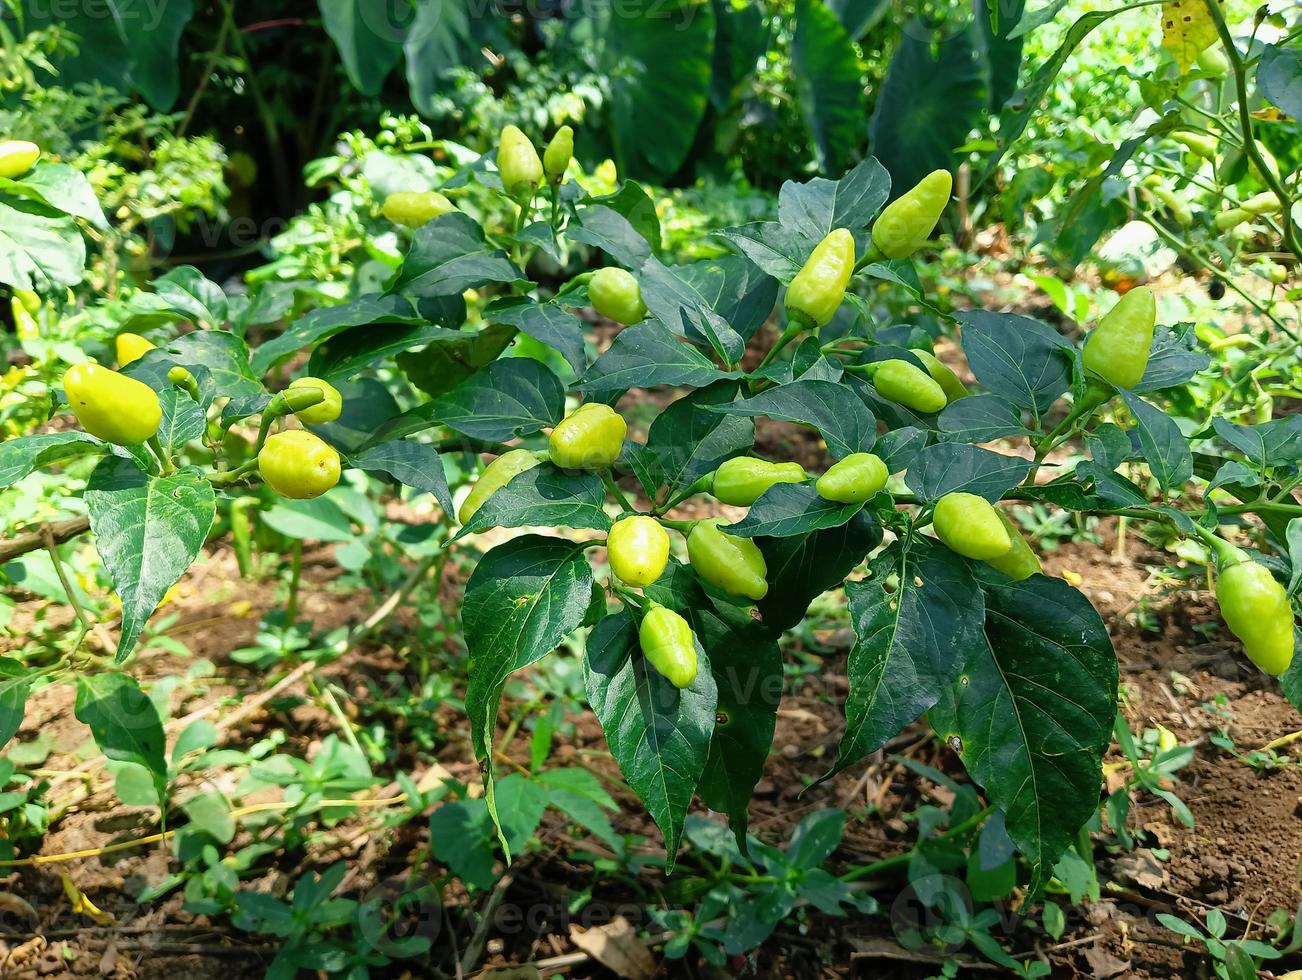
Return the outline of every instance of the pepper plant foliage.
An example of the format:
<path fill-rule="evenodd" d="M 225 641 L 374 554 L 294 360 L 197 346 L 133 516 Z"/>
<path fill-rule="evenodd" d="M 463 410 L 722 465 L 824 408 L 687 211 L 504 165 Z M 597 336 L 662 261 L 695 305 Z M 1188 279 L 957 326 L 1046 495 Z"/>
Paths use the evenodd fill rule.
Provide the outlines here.
<path fill-rule="evenodd" d="M 302 351 L 310 374 L 343 390 L 343 416 L 314 430 L 338 450 L 346 467 L 434 494 L 453 527 L 454 502 L 441 457 L 537 446 L 577 400 L 615 406 L 629 389 L 675 388 L 681 395 L 605 469 L 561 470 L 548 461 L 522 468 L 447 538 L 465 548 L 490 527 L 534 528 L 483 553 L 466 588 L 462 617 L 471 664 L 465 702 L 491 805 L 498 705 L 508 678 L 584 630 L 587 696 L 623 774 L 663 831 L 671 869 L 692 796 L 727 815 L 744 842 L 749 799 L 769 754 L 784 677 L 778 641 L 826 590 L 845 588 L 856 638 L 849 655 L 844 737 L 829 775 L 859 762 L 924 713 L 1005 817 L 1008 832 L 1029 861 L 1035 891 L 1095 808 L 1118 695 L 1118 665 L 1102 620 L 1080 591 L 1041 573 L 1017 581 L 940 543 L 929 528 L 935 503 L 952 492 L 1165 522 L 1190 537 L 1218 524 L 1216 504 L 1183 513 L 1169 501 L 1196 473 L 1243 503 L 1226 511 L 1245 514 L 1296 473 L 1302 418 L 1242 426 L 1223 422 L 1198 433 L 1199 453 L 1161 407 L 1161 395 L 1207 366 L 1187 325 L 1159 328 L 1143 378 L 1133 389 L 1089 398 L 1079 348 L 1042 321 L 984 310 L 957 314 L 962 347 L 981 389 L 928 415 L 881 396 L 871 380 L 875 363 L 894 359 L 927 371 L 915 350 L 931 346 L 919 328 L 878 323 L 862 294 L 883 284 L 927 308 L 911 259 L 880 259 L 870 229 L 891 194 L 887 172 L 871 158 L 836 181 L 820 178 L 783 187 L 778 220 L 720 231 L 736 254 L 677 266 L 661 261 L 655 208 L 637 184 L 591 199 L 574 183 L 551 182 L 510 229 L 483 229 L 463 211 L 444 212 L 415 231 L 384 289 L 304 316 L 252 351 L 243 338 L 259 317 L 257 298 L 228 297 L 192 269 L 173 271 L 139 307 L 138 322 L 195 324 L 122 369 L 158 392 L 163 420 L 152 446 L 117 447 L 75 429 L 11 440 L 0 448 L 3 484 L 76 454 L 102 454 L 84 495 L 93 535 L 122 600 L 119 663 L 130 655 L 151 612 L 199 553 L 224 496 L 239 496 L 257 475 L 253 461 L 225 456 L 229 428 L 269 411 L 268 375 Z M 858 503 L 824 499 L 810 480 L 774 484 L 723 530 L 755 544 L 769 585 L 757 603 L 723 591 L 674 557 L 658 580 L 638 591 L 600 573 L 592 557 L 618 515 L 641 510 L 681 535 L 693 527 L 672 515 L 727 460 L 753 453 L 759 416 L 810 427 L 823 439 L 827 467 L 851 454 L 874 453 L 903 481 Z M 832 230 L 848 229 L 859 257 L 832 335 L 799 318 L 755 370 L 740 366 L 787 284 Z M 590 361 L 575 310 L 588 305 L 587 273 L 553 288 L 529 279 L 541 252 L 554 270 L 577 244 L 589 247 L 636 278 L 648 313 Z M 164 779 L 160 728 L 130 710 L 140 692 L 126 673 L 80 679 L 78 710 L 112 758 L 137 762 Z M 639 623 L 657 605 L 677 612 L 690 624 L 699 669 L 682 689 L 651 667 L 639 648 Z M 30 680 L 5 664 L 0 700 L 0 736 L 16 731 Z M 468 180 L 501 187 L 491 154 L 442 188 L 451 196 Z M 1083 433 L 1088 458 L 1054 468 L 1047 454 Z M 1126 427 L 1097 419 L 1097 403 L 1115 395 Z M 469 323 L 463 290 L 496 297 Z M 1273 541 L 1301 540 L 1262 508 Z M 556 352 L 555 358 L 512 349 L 522 335 Z M 1029 448 L 1018 456 L 978 446 L 1000 438 Z"/>

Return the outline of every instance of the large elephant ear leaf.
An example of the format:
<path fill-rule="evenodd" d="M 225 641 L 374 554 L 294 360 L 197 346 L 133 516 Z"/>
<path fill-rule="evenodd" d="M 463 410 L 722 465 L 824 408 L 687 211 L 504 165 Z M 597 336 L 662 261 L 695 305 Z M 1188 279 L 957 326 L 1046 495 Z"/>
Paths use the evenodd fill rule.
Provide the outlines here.
<path fill-rule="evenodd" d="M 932 32 L 917 18 L 905 28 L 900 45 L 889 66 L 870 125 L 870 149 L 891 174 L 894 196 L 904 193 L 932 170 L 955 168 L 955 150 L 964 144 L 988 102 L 987 78 L 971 32 L 966 29 L 933 44 Z"/>
<path fill-rule="evenodd" d="M 635 0 L 612 7 L 606 20 L 602 67 L 611 79 L 611 122 L 619 171 L 635 177 L 667 176 L 677 170 L 686 158 L 707 105 L 713 77 L 715 20 L 711 4 L 702 0 Z"/>
<path fill-rule="evenodd" d="M 1005 816 L 1007 832 L 1031 864 L 1031 901 L 1047 883 L 1056 862 L 1097 808 L 1103 756 L 1109 744 L 1116 710 L 1119 665 L 1103 621 L 1085 596 L 1060 580 L 1038 575 L 1016 583 L 983 568 L 979 573 L 986 600 L 985 642 L 976 645 L 961 675 L 929 715 L 934 729 L 958 752 L 970 773 Z"/>

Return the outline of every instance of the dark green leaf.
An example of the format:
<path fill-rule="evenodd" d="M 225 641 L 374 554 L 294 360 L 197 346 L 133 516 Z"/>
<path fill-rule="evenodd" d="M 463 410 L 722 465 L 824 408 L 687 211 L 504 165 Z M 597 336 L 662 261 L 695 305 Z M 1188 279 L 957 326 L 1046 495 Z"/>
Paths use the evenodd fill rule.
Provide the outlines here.
<path fill-rule="evenodd" d="M 851 38 L 833 12 L 820 0 L 797 0 L 795 29 L 791 44 L 791 57 L 797 100 L 815 148 L 819 171 L 840 173 L 860 142 L 864 112 L 864 88 L 859 61 Z"/>
<path fill-rule="evenodd" d="M 336 45 L 350 80 L 365 95 L 373 96 L 378 94 L 385 79 L 396 65 L 402 53 L 401 42 L 406 35 L 412 17 L 409 5 L 365 0 L 318 0 L 324 28 Z"/>
<path fill-rule="evenodd" d="M 416 490 L 433 494 L 446 514 L 454 514 L 455 510 L 440 456 L 433 446 L 407 440 L 394 440 L 373 445 L 349 458 L 349 463 L 359 469 L 387 474 L 399 482 Z"/>
<path fill-rule="evenodd" d="M 76 682 L 75 716 L 90 728 L 98 746 L 107 758 L 115 761 L 132 763 L 143 767 L 153 774 L 157 787 L 166 781 L 165 739 L 162 724 L 153 701 L 141 691 L 132 677 L 120 672 L 79 673 Z"/>
<path fill-rule="evenodd" d="M 725 460 L 748 451 L 754 444 L 754 421 L 749 417 L 711 411 L 709 405 L 729 405 L 740 393 L 740 385 L 732 381 L 723 381 L 696 391 L 672 403 L 656 417 L 648 432 L 647 447 L 659 462 L 656 487 L 665 482 L 672 491 L 685 489 L 701 477 L 714 471 Z"/>
<path fill-rule="evenodd" d="M 825 591 L 841 584 L 847 575 L 882 539 L 881 529 L 871 515 L 862 512 L 844 526 L 819 531 L 802 538 L 758 538 L 757 542 L 766 560 L 770 591 L 758 605 L 765 627 L 778 634 L 803 621 L 811 601 Z"/>
<path fill-rule="evenodd" d="M 117 656 L 119 663 L 132 651 L 146 622 L 167 591 L 188 568 L 200 552 L 216 514 L 215 495 L 211 484 L 193 467 L 166 477 L 146 475 L 127 459 L 116 457 L 103 459 L 91 475 L 85 496 L 92 530 L 100 556 L 111 577 L 122 604 L 121 634 Z"/>
<path fill-rule="evenodd" d="M 971 445 L 956 443 L 942 443 L 930 446 L 920 451 L 905 476 L 905 482 L 923 501 L 932 502 L 950 492 L 970 492 L 995 502 L 1024 479 L 1030 468 L 1030 461 L 1016 456 L 1007 456 Z"/>
<path fill-rule="evenodd" d="M 686 159 L 705 111 L 712 79 L 715 23 L 712 8 L 699 0 L 633 0 L 604 9 L 603 42 L 598 68 L 610 80 L 612 90 L 610 105 L 611 128 L 620 172 L 639 177 L 664 177 L 673 174 Z"/>
<path fill-rule="evenodd" d="M 30 690 L 32 679 L 32 671 L 24 664 L 11 658 L 0 658 L 0 747 L 7 745 L 20 728 L 25 714 L 25 706 Z"/>
<path fill-rule="evenodd" d="M 518 283 L 527 281 L 502 250 L 493 248 L 486 243 L 480 225 L 468 215 L 459 211 L 452 211 L 435 218 L 416 230 L 401 267 L 387 291 L 391 293 L 401 293 L 410 297 L 448 296 L 491 283 Z"/>
<path fill-rule="evenodd" d="M 587 366 L 583 338 L 583 324 L 577 317 L 553 304 L 542 304 L 526 297 L 504 297 L 495 301 L 486 308 L 483 315 L 486 321 L 508 324 L 560 353 L 578 376 L 582 376 Z"/>
<path fill-rule="evenodd" d="M 702 664 L 690 688 L 679 690 L 648 665 L 638 645 L 636 624 L 626 611 L 604 618 L 589 636 L 584 678 L 589 702 L 602 726 L 608 743 L 626 781 L 642 800 L 666 839 L 666 871 L 672 871 L 687 809 L 707 761 L 715 725 L 717 691 L 713 674 L 702 650 L 697 650 Z"/>
<path fill-rule="evenodd" d="M 299 351 L 311 348 L 337 334 L 355 327 L 382 324 L 418 324 L 420 319 L 410 302 L 405 297 L 394 295 L 369 295 L 344 305 L 313 310 L 291 324 L 283 333 L 259 346 L 252 357 L 252 370 L 259 377 Z"/>
<path fill-rule="evenodd" d="M 1302 458 L 1302 415 L 1289 415 L 1283 418 L 1255 425 L 1241 425 L 1220 417 L 1213 418 L 1213 424 L 1218 435 L 1233 447 L 1245 455 L 1249 461 L 1259 467 L 1274 467 L 1295 464 Z"/>
<path fill-rule="evenodd" d="M 1302 51 L 1295 48 L 1283 48 L 1273 44 L 1264 44 L 1257 73 L 1257 84 L 1265 98 L 1295 121 L 1302 120 Z"/>
<path fill-rule="evenodd" d="M 990 391 L 1007 399 L 1017 406 L 1043 412 L 1071 387 L 1073 356 L 1070 345 L 1050 327 L 1040 321 L 1018 315 L 976 310 L 955 314 L 962 327 L 962 344 L 970 367 L 979 382 Z"/>
<path fill-rule="evenodd" d="M 608 350 L 597 359 L 578 386 L 583 391 L 607 393 L 620 392 L 632 387 L 681 386 L 703 387 L 724 377 L 723 373 L 695 347 L 682 341 L 658 322 L 648 321 L 620 331 Z"/>
<path fill-rule="evenodd" d="M 554 526 L 608 530 L 612 523 L 604 511 L 605 489 L 600 477 L 592 473 L 572 473 L 560 470 L 550 464 L 542 464 L 519 474 L 489 497 L 457 534 L 454 540 L 495 527 Z"/>
<path fill-rule="evenodd" d="M 1181 486 L 1189 480 L 1193 472 L 1193 462 L 1189 443 L 1174 420 L 1164 412 L 1144 401 L 1129 391 L 1122 390 L 1121 394 L 1136 420 L 1136 433 L 1143 451 L 1142 455 L 1162 489 L 1167 490 Z"/>
<path fill-rule="evenodd" d="M 1181 324 L 1185 329 L 1181 332 L 1163 325 L 1158 326 L 1147 366 L 1141 382 L 1133 389 L 1137 394 L 1177 387 L 1189 381 L 1198 373 L 1210 365 L 1210 356 L 1196 349 L 1197 338 L 1191 324 Z"/>
<path fill-rule="evenodd" d="M 966 562 L 946 548 L 919 537 L 907 548 L 895 545 L 871 562 L 871 575 L 862 581 L 845 584 L 856 640 L 847 662 L 850 691 L 845 704 L 846 725 L 832 774 L 868 756 L 934 705 L 962 671 L 965 660 L 981 645 L 984 608 L 982 593 Z M 899 577 L 889 589 L 891 575 Z"/>
<path fill-rule="evenodd" d="M 891 175 L 893 196 L 901 195 L 934 169 L 954 170 L 957 162 L 955 150 L 966 142 L 988 101 L 988 85 L 970 31 L 964 30 L 940 39 L 917 17 L 906 26 L 879 92 L 869 129 L 871 150 Z"/>
<path fill-rule="evenodd" d="M 515 671 L 532 664 L 554 650 L 564 637 L 585 622 L 593 596 L 592 570 L 584 558 L 584 544 L 531 535 L 511 540 L 491 550 L 479 561 L 467 584 L 461 617 L 470 658 L 465 705 L 471 724 L 472 743 L 477 757 L 484 764 L 490 810 L 494 807 L 491 750 L 499 703 L 507 678 Z"/>
<path fill-rule="evenodd" d="M 376 438 L 398 438 L 440 424 L 477 439 L 502 442 L 560 422 L 564 409 L 564 387 L 556 375 L 539 362 L 525 358 L 508 358 L 496 361 L 464 381 L 448 393 L 405 414 L 383 428 Z"/>
<path fill-rule="evenodd" d="M 962 442 L 986 442 L 1009 436 L 1022 437 L 1033 434 L 1024 426 L 1019 408 L 999 395 L 982 394 L 964 397 L 947 406 L 940 414 L 938 424 L 946 440 Z"/>
<path fill-rule="evenodd" d="M 799 380 L 714 410 L 749 416 L 761 416 L 808 425 L 818 430 L 826 442 L 829 450 L 838 459 L 854 453 L 871 451 L 876 437 L 876 420 L 862 401 L 847 387 L 830 381 L 814 380 Z"/>
<path fill-rule="evenodd" d="M 841 526 L 853 519 L 863 508 L 863 504 L 843 504 L 821 498 L 812 484 L 777 484 L 766 491 L 739 522 L 721 528 L 729 533 L 744 537 L 756 537 L 761 536 L 779 538 L 806 535 L 818 530 Z"/>
<path fill-rule="evenodd" d="M 1005 814 L 1007 831 L 1032 866 L 1031 895 L 1040 893 L 1055 863 L 1097 809 L 1101 778 L 1101 759 L 1110 742 L 1116 707 L 1118 669 L 1108 632 L 1088 599 L 1060 580 L 1037 575 L 1018 583 L 985 571 L 981 575 L 986 597 L 985 640 L 965 664 L 963 675 L 930 716 L 937 733 L 956 748 L 972 776 Z"/>

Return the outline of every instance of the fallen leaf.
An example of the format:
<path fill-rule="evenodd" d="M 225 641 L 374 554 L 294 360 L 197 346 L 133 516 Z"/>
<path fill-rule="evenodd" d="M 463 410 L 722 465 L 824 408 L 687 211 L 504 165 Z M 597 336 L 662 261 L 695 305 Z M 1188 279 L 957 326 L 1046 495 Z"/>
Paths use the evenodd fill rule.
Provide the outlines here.
<path fill-rule="evenodd" d="M 622 916 L 617 916 L 611 922 L 588 929 L 575 925 L 570 927 L 570 938 L 574 945 L 625 980 L 648 980 L 656 971 L 656 964 L 652 954 L 629 921 Z"/>

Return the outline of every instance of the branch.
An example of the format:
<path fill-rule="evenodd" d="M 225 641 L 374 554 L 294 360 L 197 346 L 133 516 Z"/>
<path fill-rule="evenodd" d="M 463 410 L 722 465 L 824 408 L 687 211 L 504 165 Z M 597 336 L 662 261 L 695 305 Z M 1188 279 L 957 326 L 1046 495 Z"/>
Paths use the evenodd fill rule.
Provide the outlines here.
<path fill-rule="evenodd" d="M 55 544 L 61 544 L 87 531 L 90 525 L 88 517 L 83 516 L 44 524 L 41 529 L 17 535 L 6 541 L 0 541 L 0 565 L 30 552 L 47 547 L 47 531 Z"/>

